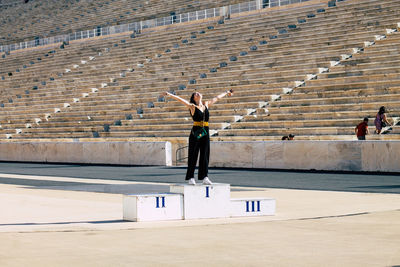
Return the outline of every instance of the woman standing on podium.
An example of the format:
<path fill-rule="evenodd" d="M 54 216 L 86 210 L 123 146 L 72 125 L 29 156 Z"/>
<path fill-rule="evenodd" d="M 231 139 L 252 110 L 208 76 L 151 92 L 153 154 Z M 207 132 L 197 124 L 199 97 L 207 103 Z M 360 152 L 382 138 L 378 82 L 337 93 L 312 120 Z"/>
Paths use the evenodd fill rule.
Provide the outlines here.
<path fill-rule="evenodd" d="M 217 96 L 211 100 L 203 102 L 202 99 L 202 95 L 198 92 L 193 93 L 189 101 L 168 92 L 163 93 L 164 96 L 168 96 L 184 104 L 189 110 L 193 120 L 193 126 L 189 138 L 188 166 L 185 180 L 187 180 L 190 185 L 195 185 L 194 173 L 199 152 L 200 152 L 198 180 L 203 181 L 203 184 L 209 185 L 213 184 L 208 177 L 208 169 L 210 149 L 209 126 L 209 107 L 225 96 L 230 96 L 233 94 L 233 90 L 229 90 Z"/>

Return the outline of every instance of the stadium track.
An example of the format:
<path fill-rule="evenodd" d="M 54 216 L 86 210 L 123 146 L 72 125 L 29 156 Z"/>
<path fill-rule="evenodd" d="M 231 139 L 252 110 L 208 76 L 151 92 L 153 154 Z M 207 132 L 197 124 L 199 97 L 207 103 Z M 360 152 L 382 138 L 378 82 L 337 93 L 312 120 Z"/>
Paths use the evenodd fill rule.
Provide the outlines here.
<path fill-rule="evenodd" d="M 96 191 L 96 179 L 165 183 L 182 183 L 186 172 L 186 167 L 124 166 L 86 165 L 58 164 L 18 163 L 0 162 L 0 173 L 4 174 L 0 178 L 0 184 L 14 184 L 41 187 L 63 187 L 70 190 Z M 311 190 L 334 191 L 400 194 L 400 174 L 370 173 L 317 172 L 247 169 L 210 168 L 209 175 L 213 182 L 228 183 L 234 186 Z M 74 182 L 62 182 L 39 180 L 29 180 L 8 178 L 6 174 L 52 176 L 93 179 L 92 189 L 87 187 L 79 189 L 80 183 Z M 131 193 L 128 188 L 120 189 L 114 188 L 112 193 Z M 147 188 L 147 191 L 159 190 L 159 187 Z"/>

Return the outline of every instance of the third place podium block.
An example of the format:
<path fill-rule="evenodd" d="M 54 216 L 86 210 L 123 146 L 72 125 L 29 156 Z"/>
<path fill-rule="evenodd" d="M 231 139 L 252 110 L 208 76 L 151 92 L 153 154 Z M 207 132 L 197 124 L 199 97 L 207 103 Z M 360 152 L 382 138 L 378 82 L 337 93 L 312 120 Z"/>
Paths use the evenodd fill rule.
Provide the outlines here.
<path fill-rule="evenodd" d="M 170 186 L 170 193 L 176 193 L 183 194 L 184 219 L 218 218 L 229 217 L 231 208 L 230 195 L 230 184 L 220 184 L 216 183 L 211 185 L 197 185 L 179 184 Z"/>
<path fill-rule="evenodd" d="M 241 198 L 231 199 L 231 217 L 242 217 L 261 216 L 274 215 L 276 206 L 275 199 L 269 198 L 257 197 L 259 198 Z"/>

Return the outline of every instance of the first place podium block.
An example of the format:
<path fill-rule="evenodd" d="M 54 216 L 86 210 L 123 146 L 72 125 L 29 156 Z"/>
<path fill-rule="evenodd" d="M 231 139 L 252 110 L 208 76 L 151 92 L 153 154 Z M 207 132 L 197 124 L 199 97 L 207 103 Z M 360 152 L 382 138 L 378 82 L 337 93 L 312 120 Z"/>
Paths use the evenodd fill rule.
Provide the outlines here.
<path fill-rule="evenodd" d="M 188 185 L 186 184 L 170 185 L 170 192 L 173 193 L 183 194 L 183 206 L 184 210 L 183 213 L 184 219 L 220 218 L 229 217 L 231 208 L 230 195 L 230 184 L 220 184 L 216 183 L 211 185 Z"/>

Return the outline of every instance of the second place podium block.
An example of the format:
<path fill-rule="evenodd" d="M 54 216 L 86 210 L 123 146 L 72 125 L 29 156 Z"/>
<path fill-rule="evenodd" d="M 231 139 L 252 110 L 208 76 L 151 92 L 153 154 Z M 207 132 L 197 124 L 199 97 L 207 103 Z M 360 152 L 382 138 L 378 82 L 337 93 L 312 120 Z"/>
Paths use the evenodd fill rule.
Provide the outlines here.
<path fill-rule="evenodd" d="M 183 196 L 180 194 L 162 193 L 157 194 L 151 194 L 129 195 L 125 195 L 123 201 L 123 219 L 131 221 L 151 221 L 174 220 L 183 220 Z"/>

